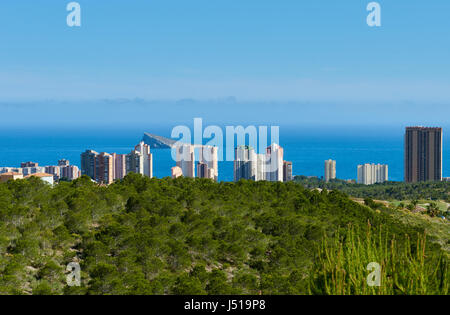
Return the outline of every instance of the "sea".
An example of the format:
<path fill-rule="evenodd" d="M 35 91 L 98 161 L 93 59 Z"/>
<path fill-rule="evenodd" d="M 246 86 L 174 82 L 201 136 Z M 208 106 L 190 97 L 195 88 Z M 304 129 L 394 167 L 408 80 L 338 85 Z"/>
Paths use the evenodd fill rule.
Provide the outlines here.
<path fill-rule="evenodd" d="M 293 162 L 293 174 L 298 175 L 322 177 L 324 172 L 324 160 L 333 159 L 337 161 L 337 179 L 357 179 L 357 165 L 367 163 L 389 164 L 389 180 L 396 181 L 403 181 L 403 150 L 404 126 L 307 126 L 289 126 L 280 126 L 279 141 L 284 150 L 284 159 Z M 87 149 L 103 152 L 123 154 L 129 153 L 142 138 L 144 133 L 147 132 L 170 138 L 173 126 L 113 128 L 109 127 L 97 128 L 87 127 L 53 128 L 0 128 L 0 166 L 19 167 L 21 162 L 31 161 L 36 162 L 43 166 L 50 165 L 56 165 L 59 159 L 67 159 L 74 165 L 80 165 L 80 154 Z M 160 178 L 170 176 L 171 168 L 176 164 L 172 158 L 170 149 L 152 149 L 154 170 L 154 176 Z M 219 166 L 219 181 L 233 181 L 233 161 L 220 161 Z M 450 138 L 445 137 L 444 128 L 443 155 L 443 167 L 444 177 L 450 177 Z"/>

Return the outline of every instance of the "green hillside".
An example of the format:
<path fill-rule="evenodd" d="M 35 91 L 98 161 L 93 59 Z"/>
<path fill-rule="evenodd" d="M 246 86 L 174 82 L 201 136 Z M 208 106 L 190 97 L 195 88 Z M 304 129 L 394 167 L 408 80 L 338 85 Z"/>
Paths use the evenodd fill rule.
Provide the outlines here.
<path fill-rule="evenodd" d="M 52 188 L 35 178 L 0 183 L 0 294 L 378 294 L 448 294 L 449 260 L 434 236 L 422 236 L 425 228 L 412 224 L 382 209 L 375 210 L 355 202 L 339 191 L 312 191 L 298 184 L 242 181 L 238 183 L 220 183 L 199 179 L 151 179 L 131 174 L 122 181 L 109 186 L 98 186 L 85 176 L 71 183 L 61 183 Z M 383 265 L 382 286 L 378 288 L 366 286 L 367 264 L 374 261 Z M 73 288 L 66 285 L 66 265 L 71 262 L 80 262 L 82 286 Z"/>

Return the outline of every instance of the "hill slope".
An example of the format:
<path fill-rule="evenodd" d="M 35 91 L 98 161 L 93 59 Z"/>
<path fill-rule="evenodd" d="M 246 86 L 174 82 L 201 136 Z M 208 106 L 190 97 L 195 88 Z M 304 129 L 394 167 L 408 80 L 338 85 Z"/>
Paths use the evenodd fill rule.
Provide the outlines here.
<path fill-rule="evenodd" d="M 323 239 L 345 241 L 345 232 L 350 223 L 358 237 L 365 238 L 368 222 L 374 231 L 382 228 L 389 240 L 396 234 L 398 250 L 414 251 L 405 235 L 409 235 L 413 245 L 423 229 L 406 225 L 387 213 L 378 212 L 354 202 L 341 192 L 310 191 L 295 183 L 242 182 L 236 183 L 214 183 L 208 180 L 192 179 L 151 179 L 131 174 L 122 181 L 106 187 L 95 185 L 86 176 L 71 183 L 62 183 L 53 188 L 34 178 L 0 184 L 0 294 L 259 294 L 288 294 L 329 293 L 322 285 L 322 267 L 317 264 Z M 82 287 L 68 287 L 65 282 L 65 270 L 68 263 L 75 261 L 81 264 Z M 427 259 L 438 259 L 440 248 L 431 242 L 427 247 Z M 446 293 L 435 278 L 430 277 L 430 292 Z M 363 270 L 368 262 L 364 261 L 358 268 Z M 437 260 L 429 263 L 435 267 Z"/>

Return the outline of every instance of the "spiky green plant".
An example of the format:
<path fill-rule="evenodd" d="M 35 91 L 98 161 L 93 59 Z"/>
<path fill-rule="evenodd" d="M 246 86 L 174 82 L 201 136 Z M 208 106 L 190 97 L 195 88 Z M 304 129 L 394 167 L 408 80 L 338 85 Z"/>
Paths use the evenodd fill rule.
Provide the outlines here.
<path fill-rule="evenodd" d="M 427 245 L 426 235 L 417 235 L 417 239 L 413 244 L 407 234 L 401 243 L 397 241 L 395 237 L 380 228 L 375 229 L 369 225 L 362 237 L 353 226 L 349 226 L 343 235 L 337 234 L 331 240 L 324 238 L 319 249 L 313 272 L 313 276 L 310 287 L 311 293 L 318 294 L 341 295 L 386 295 L 401 294 L 414 295 L 437 294 L 447 295 L 449 291 L 449 260 L 446 254 L 427 256 L 426 243 Z M 380 279 L 380 286 L 369 286 L 367 280 L 371 271 L 366 268 L 370 262 L 376 262 L 381 266 Z"/>

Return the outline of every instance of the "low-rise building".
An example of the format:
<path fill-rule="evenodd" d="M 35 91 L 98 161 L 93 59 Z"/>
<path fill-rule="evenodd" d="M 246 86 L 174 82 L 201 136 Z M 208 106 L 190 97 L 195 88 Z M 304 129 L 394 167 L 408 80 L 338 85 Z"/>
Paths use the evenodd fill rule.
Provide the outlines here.
<path fill-rule="evenodd" d="M 1 173 L 0 176 L 0 183 L 2 182 L 6 182 L 10 180 L 23 179 L 23 174 L 22 174 L 18 172 L 7 172 L 5 173 Z"/>
<path fill-rule="evenodd" d="M 42 173 L 35 173 L 24 177 L 26 178 L 37 177 L 44 181 L 45 182 L 49 183 L 51 185 L 55 184 L 54 183 L 54 178 L 52 174 Z"/>
<path fill-rule="evenodd" d="M 171 175 L 173 179 L 183 176 L 183 174 L 182 169 L 178 166 L 174 166 L 176 167 L 172 167 L 171 171 Z"/>

